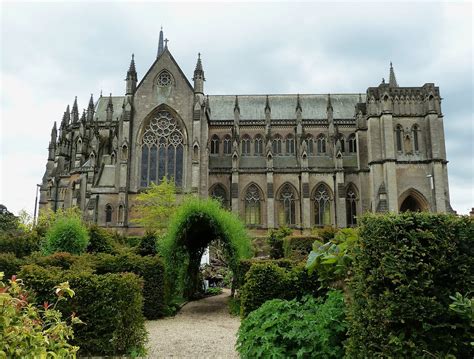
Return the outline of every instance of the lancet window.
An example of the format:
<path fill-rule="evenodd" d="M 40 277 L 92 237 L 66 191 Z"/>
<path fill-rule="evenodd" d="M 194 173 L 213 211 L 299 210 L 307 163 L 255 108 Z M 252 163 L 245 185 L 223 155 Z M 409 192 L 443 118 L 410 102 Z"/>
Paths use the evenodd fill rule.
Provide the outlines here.
<path fill-rule="evenodd" d="M 356 226 L 357 222 L 356 215 L 357 217 L 357 204 L 356 206 L 357 197 L 356 192 L 352 186 L 351 186 L 347 189 L 346 194 L 346 214 L 347 226 Z"/>
<path fill-rule="evenodd" d="M 224 154 L 231 154 L 232 152 L 232 144 L 231 137 L 228 135 L 227 134 L 224 138 L 223 142 L 224 150 Z"/>
<path fill-rule="evenodd" d="M 286 138 L 286 154 L 289 155 L 293 155 L 295 152 L 295 141 L 293 136 L 292 135 L 288 135 Z"/>
<path fill-rule="evenodd" d="M 323 134 L 319 134 L 316 140 L 317 144 L 317 152 L 318 154 L 322 154 L 326 153 L 326 138 Z"/>
<path fill-rule="evenodd" d="M 219 137 L 217 135 L 213 135 L 211 139 L 211 154 L 219 154 Z"/>
<path fill-rule="evenodd" d="M 314 220 L 316 226 L 322 226 L 331 225 L 330 199 L 329 191 L 325 185 L 321 184 L 317 188 L 314 195 Z"/>
<path fill-rule="evenodd" d="M 263 153 L 263 140 L 262 136 L 258 135 L 257 135 L 254 140 L 255 155 L 262 155 Z"/>
<path fill-rule="evenodd" d="M 261 201 L 260 192 L 257 186 L 252 183 L 248 188 L 244 198 L 245 202 L 245 220 L 246 224 L 251 225 L 257 225 L 261 224 Z"/>
<path fill-rule="evenodd" d="M 348 145 L 350 154 L 351 153 L 356 153 L 357 151 L 357 145 L 356 138 L 355 134 L 351 134 L 348 139 Z"/>
<path fill-rule="evenodd" d="M 295 204 L 296 200 L 296 196 L 294 191 L 291 185 L 285 184 L 280 193 L 279 199 L 280 203 L 279 220 L 279 225 L 296 225 L 296 206 Z"/>

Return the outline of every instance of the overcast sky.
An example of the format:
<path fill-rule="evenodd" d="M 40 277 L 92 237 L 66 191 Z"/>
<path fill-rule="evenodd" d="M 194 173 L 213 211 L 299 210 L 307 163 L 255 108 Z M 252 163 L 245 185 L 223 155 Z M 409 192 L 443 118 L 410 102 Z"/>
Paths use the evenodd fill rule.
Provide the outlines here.
<path fill-rule="evenodd" d="M 60 121 L 66 107 L 77 94 L 80 109 L 86 107 L 91 92 L 96 100 L 102 90 L 104 94 L 124 95 L 125 86 L 124 78 L 133 52 L 139 78 L 144 75 L 156 56 L 159 28 L 163 25 L 165 35 L 169 40 L 169 49 L 186 75 L 191 80 L 198 52 L 201 52 L 206 78 L 205 93 L 212 94 L 331 93 L 364 93 L 369 86 L 377 86 L 383 77 L 388 78 L 389 62 L 393 62 L 399 86 L 419 86 L 431 81 L 440 87 L 446 139 L 451 203 L 456 212 L 466 214 L 474 205 L 474 161 L 472 6 L 471 2 L 365 3 L 332 2 L 294 3 L 207 3 L 67 2 L 1 2 L 1 164 L 0 201 L 16 214 L 22 208 L 33 214 L 36 184 L 40 183 L 45 170 L 50 132 L 54 121 Z"/>

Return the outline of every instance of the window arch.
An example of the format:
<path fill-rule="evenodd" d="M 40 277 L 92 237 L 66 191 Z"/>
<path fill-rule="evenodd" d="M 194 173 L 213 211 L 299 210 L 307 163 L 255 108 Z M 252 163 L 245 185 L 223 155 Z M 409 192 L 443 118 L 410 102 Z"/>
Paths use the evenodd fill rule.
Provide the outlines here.
<path fill-rule="evenodd" d="M 314 153 L 314 140 L 312 135 L 308 135 L 306 138 L 307 148 L 307 154 L 309 155 L 313 155 Z"/>
<path fill-rule="evenodd" d="M 243 156 L 248 155 L 250 155 L 250 146 L 251 140 L 249 136 L 248 135 L 244 135 L 242 138 L 241 143 L 241 153 Z"/>
<path fill-rule="evenodd" d="M 227 192 L 223 185 L 221 184 L 215 184 L 211 189 L 210 193 L 210 197 L 215 199 L 219 201 L 221 204 L 223 208 L 228 208 L 229 205 L 227 197 Z"/>
<path fill-rule="evenodd" d="M 261 224 L 261 193 L 259 189 L 255 184 L 251 184 L 247 189 L 244 200 L 245 202 L 245 221 L 247 225 L 257 225 Z"/>
<path fill-rule="evenodd" d="M 419 151 L 419 133 L 420 129 L 418 125 L 416 124 L 414 124 L 412 128 L 413 136 L 413 141 L 415 153 Z"/>
<path fill-rule="evenodd" d="M 357 193 L 354 186 L 352 185 L 351 185 L 347 188 L 346 193 L 346 225 L 351 227 L 356 226 L 357 222 Z"/>
<path fill-rule="evenodd" d="M 275 135 L 272 142 L 272 151 L 274 155 L 281 155 L 282 153 L 282 137 L 279 135 Z"/>
<path fill-rule="evenodd" d="M 118 214 L 117 221 L 119 224 L 123 224 L 124 222 L 124 207 L 121 203 L 118 208 Z"/>
<path fill-rule="evenodd" d="M 227 155 L 232 153 L 232 143 L 230 135 L 226 135 L 224 138 L 223 142 L 223 146 L 224 154 Z"/>
<path fill-rule="evenodd" d="M 397 125 L 396 128 L 396 144 L 397 150 L 398 152 L 402 152 L 402 142 L 403 130 L 401 125 Z"/>
<path fill-rule="evenodd" d="M 105 220 L 106 224 L 111 223 L 112 221 L 112 214 L 113 210 L 111 205 L 110 204 L 106 204 L 105 209 Z"/>
<path fill-rule="evenodd" d="M 176 121 L 168 111 L 160 111 L 151 119 L 150 123 L 145 129 L 142 139 L 141 176 L 140 183 L 142 187 L 148 187 L 152 182 L 159 183 L 164 176 L 169 179 L 173 178 L 177 187 L 181 187 L 183 178 L 184 142 L 184 136 Z"/>
<path fill-rule="evenodd" d="M 286 153 L 287 155 L 291 155 L 295 154 L 295 140 L 293 136 L 291 134 L 286 137 Z"/>
<path fill-rule="evenodd" d="M 351 134 L 348 139 L 348 149 L 350 153 L 356 153 L 357 151 L 357 143 L 355 134 Z"/>
<path fill-rule="evenodd" d="M 279 225 L 296 225 L 296 203 L 297 197 L 294 188 L 288 183 L 283 185 L 280 191 L 278 199 L 280 201 L 278 217 Z"/>
<path fill-rule="evenodd" d="M 331 225 L 331 217 L 330 206 L 331 206 L 330 202 L 331 198 L 330 196 L 330 192 L 328 188 L 325 184 L 320 184 L 315 190 L 313 199 L 314 201 L 314 222 L 316 226 L 324 226 Z"/>
<path fill-rule="evenodd" d="M 214 134 L 211 139 L 211 154 L 219 154 L 219 137 L 215 134 Z"/>
<path fill-rule="evenodd" d="M 326 153 L 326 136 L 323 134 L 318 135 L 318 136 L 316 140 L 317 144 L 317 152 L 318 154 L 322 154 Z"/>
<path fill-rule="evenodd" d="M 263 153 L 263 137 L 260 135 L 256 135 L 254 139 L 254 154 L 257 155 L 262 155 Z"/>

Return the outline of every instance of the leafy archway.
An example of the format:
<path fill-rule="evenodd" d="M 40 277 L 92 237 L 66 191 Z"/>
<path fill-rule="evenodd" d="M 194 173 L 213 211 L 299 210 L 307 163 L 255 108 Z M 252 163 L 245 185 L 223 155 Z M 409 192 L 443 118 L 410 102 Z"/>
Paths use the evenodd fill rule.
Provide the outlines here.
<path fill-rule="evenodd" d="M 244 225 L 235 215 L 223 209 L 217 200 L 209 199 L 189 198 L 179 207 L 170 222 L 167 234 L 160 244 L 160 251 L 165 261 L 170 292 L 170 296 L 183 296 L 190 299 L 200 288 L 199 268 L 202 255 L 209 243 L 219 238 L 231 270 L 236 273 L 239 259 L 252 257 L 251 242 Z"/>

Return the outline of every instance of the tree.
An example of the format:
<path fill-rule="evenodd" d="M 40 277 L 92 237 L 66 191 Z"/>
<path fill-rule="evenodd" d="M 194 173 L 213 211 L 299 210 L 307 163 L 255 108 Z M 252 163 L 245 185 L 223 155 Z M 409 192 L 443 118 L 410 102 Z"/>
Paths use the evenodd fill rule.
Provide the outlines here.
<path fill-rule="evenodd" d="M 138 214 L 137 218 L 132 220 L 134 222 L 143 226 L 149 231 L 162 235 L 166 230 L 168 226 L 169 220 L 175 212 L 177 207 L 176 188 L 173 180 L 170 180 L 163 178 L 162 182 L 158 185 L 154 183 L 144 192 L 139 194 L 137 197 L 137 205 L 135 208 L 136 213 Z"/>

